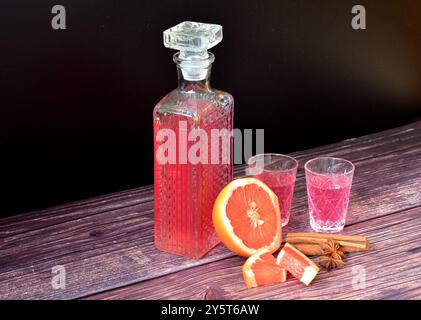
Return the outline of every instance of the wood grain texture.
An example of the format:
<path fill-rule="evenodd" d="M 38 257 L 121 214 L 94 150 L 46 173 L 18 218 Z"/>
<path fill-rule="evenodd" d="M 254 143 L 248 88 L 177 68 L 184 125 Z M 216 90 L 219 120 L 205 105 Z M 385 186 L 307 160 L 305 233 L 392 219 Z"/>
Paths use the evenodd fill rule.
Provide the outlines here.
<path fill-rule="evenodd" d="M 202 299 L 209 296 L 208 292 L 218 290 L 217 299 L 370 299 L 412 299 L 421 297 L 421 239 L 418 234 L 421 227 L 421 206 L 397 213 L 355 224 L 346 228 L 348 234 L 363 234 L 367 236 L 372 244 L 370 252 L 354 253 L 347 254 L 345 267 L 328 272 L 323 269 L 311 285 L 307 287 L 296 279 L 290 279 L 285 283 L 250 289 L 246 288 L 242 278 L 242 269 L 245 259 L 237 256 L 215 262 L 207 265 L 186 270 L 160 278 L 154 279 L 123 288 L 89 297 L 89 299 Z M 365 288 L 359 287 L 360 283 L 355 276 L 359 274 L 365 274 Z"/>
<path fill-rule="evenodd" d="M 181 271 L 193 268 L 201 269 L 205 272 L 214 265 L 238 259 L 220 245 L 203 259 L 196 261 L 189 260 L 157 251 L 153 245 L 153 190 L 151 186 L 131 190 L 0 220 L 0 299 L 67 299 L 78 298 L 148 280 L 171 275 L 178 275 Z M 309 232 L 305 186 L 302 165 L 305 160 L 318 155 L 332 155 L 344 157 L 356 163 L 357 167 L 351 197 L 348 220 L 350 227 L 364 221 L 373 221 L 409 209 L 421 206 L 421 122 L 411 125 L 339 143 L 293 154 L 300 160 L 291 223 L 285 232 Z M 65 290 L 53 290 L 51 286 L 51 268 L 56 265 L 65 265 L 67 272 L 67 286 Z M 211 286 L 203 298 L 221 297 L 220 289 Z M 244 174 L 244 166 L 235 168 L 236 176 Z M 150 298 L 146 295 L 141 298 Z"/>

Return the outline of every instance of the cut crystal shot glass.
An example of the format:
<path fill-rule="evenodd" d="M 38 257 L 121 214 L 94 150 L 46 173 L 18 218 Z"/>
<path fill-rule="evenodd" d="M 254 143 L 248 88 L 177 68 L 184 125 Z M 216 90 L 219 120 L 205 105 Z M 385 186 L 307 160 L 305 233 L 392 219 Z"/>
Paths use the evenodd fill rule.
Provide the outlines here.
<path fill-rule="evenodd" d="M 252 176 L 260 180 L 269 186 L 270 189 L 277 195 L 280 207 L 282 226 L 286 226 L 289 223 L 292 202 L 298 162 L 292 157 L 286 155 L 271 153 L 259 154 L 250 158 L 248 161 L 248 175 Z"/>
<path fill-rule="evenodd" d="M 311 227 L 317 232 L 333 233 L 341 231 L 345 225 L 350 193 L 355 166 L 350 161 L 343 159 L 331 157 L 321 157 L 310 160 L 304 164 L 308 199 L 308 207 Z"/>

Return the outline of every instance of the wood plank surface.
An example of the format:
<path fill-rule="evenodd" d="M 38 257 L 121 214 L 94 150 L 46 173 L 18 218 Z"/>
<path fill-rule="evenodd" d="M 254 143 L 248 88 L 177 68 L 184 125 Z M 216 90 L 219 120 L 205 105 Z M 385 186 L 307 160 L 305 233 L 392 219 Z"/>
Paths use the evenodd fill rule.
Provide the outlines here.
<path fill-rule="evenodd" d="M 144 281 L 157 278 L 161 279 L 172 274 L 179 274 L 185 270 L 204 268 L 237 259 L 220 245 L 202 260 L 194 261 L 159 252 L 153 247 L 153 191 L 151 186 L 145 187 L 69 204 L 59 207 L 16 216 L 0 220 L 0 299 L 67 299 L 78 298 Z M 302 166 L 305 160 L 318 155 L 331 155 L 344 157 L 356 163 L 357 167 L 351 197 L 348 221 L 351 227 L 365 221 L 374 221 L 421 206 L 421 122 L 403 127 L 293 154 L 300 162 L 293 208 L 289 231 L 309 231 L 304 180 Z M 67 273 L 67 286 L 65 290 L 53 290 L 51 286 L 51 268 L 56 265 L 65 265 Z M 244 173 L 244 165 L 235 169 L 237 177 Z M 218 295 L 216 288 L 206 292 L 207 296 Z M 151 298 L 145 294 L 142 298 Z"/>
<path fill-rule="evenodd" d="M 119 289 L 89 297 L 89 299 L 202 299 L 211 297 L 213 299 L 322 299 L 326 298 L 333 299 L 405 299 L 421 297 L 421 239 L 418 234 L 421 227 L 421 219 L 417 219 L 421 214 L 421 207 L 403 211 L 349 226 L 346 229 L 347 234 L 363 234 L 367 236 L 371 245 L 371 252 L 351 253 L 345 257 L 345 267 L 328 272 L 323 269 L 311 285 L 307 287 L 296 279 L 290 279 L 285 283 L 250 289 L 245 287 L 242 277 L 242 268 L 246 258 L 236 256 L 200 267 L 193 268 Z M 365 274 L 365 287 L 362 287 L 356 276 Z"/>

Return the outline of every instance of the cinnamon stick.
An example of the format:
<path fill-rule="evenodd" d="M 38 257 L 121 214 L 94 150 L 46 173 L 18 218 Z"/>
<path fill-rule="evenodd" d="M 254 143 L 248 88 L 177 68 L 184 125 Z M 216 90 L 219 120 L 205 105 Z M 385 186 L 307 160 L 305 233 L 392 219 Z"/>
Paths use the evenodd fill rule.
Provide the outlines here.
<path fill-rule="evenodd" d="M 353 251 L 360 251 L 368 249 L 368 242 L 366 237 L 356 235 L 356 236 L 337 234 L 329 234 L 307 233 L 289 233 L 285 241 L 294 244 L 316 244 L 327 243 L 329 240 L 333 240 L 339 243 L 343 247 L 349 247 L 346 249 L 353 249 Z"/>
<path fill-rule="evenodd" d="M 364 236 L 356 235 L 333 234 L 312 233 L 289 233 L 288 232 L 287 237 L 306 237 L 317 238 L 326 239 L 341 240 L 355 242 L 366 242 L 367 240 L 368 239 Z"/>
<path fill-rule="evenodd" d="M 307 256 L 319 256 L 324 254 L 324 252 L 320 245 L 316 244 L 309 244 L 297 243 L 299 244 L 294 244 L 294 247 L 302 253 Z"/>
<path fill-rule="evenodd" d="M 325 254 L 322 248 L 319 244 L 296 243 L 295 243 L 294 246 L 296 248 L 301 252 L 307 256 L 318 256 L 323 255 Z M 347 253 L 354 252 L 365 251 L 364 249 L 346 246 L 342 246 L 341 249 L 342 252 Z"/>

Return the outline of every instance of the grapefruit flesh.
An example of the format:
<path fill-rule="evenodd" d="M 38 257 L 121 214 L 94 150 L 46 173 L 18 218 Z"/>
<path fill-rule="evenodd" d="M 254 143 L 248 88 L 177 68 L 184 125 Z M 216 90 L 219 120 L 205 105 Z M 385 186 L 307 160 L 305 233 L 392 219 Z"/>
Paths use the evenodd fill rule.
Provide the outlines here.
<path fill-rule="evenodd" d="M 215 202 L 213 210 L 213 221 L 216 232 L 219 238 L 230 250 L 239 255 L 249 257 L 258 252 L 259 250 L 264 249 L 271 253 L 277 250 L 281 243 L 282 232 L 281 227 L 281 216 L 277 197 L 268 186 L 259 180 L 254 178 L 243 178 L 232 181 L 219 194 Z"/>
<path fill-rule="evenodd" d="M 296 278 L 308 286 L 312 281 L 315 277 L 319 271 L 318 266 L 306 256 L 299 251 L 294 247 L 288 243 L 286 243 L 282 250 L 279 253 L 277 257 L 276 262 L 280 267 L 284 268 Z"/>
<path fill-rule="evenodd" d="M 243 277 L 247 288 L 251 288 L 259 286 L 277 283 L 286 282 L 286 270 L 278 265 L 277 266 L 276 260 L 271 253 L 264 249 L 249 257 L 243 267 Z"/>

